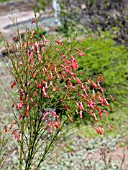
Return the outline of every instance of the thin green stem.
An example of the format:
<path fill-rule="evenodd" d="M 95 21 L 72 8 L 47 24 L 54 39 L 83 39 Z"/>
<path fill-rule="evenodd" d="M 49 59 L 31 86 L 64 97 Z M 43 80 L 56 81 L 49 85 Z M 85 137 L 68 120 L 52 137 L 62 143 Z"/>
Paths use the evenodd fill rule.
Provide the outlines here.
<path fill-rule="evenodd" d="M 23 151 L 24 145 L 23 147 L 24 143 L 24 119 L 23 117 L 22 122 L 21 132 L 21 136 L 20 149 L 20 159 L 19 166 L 19 170 L 22 170 L 22 165 L 23 161 L 22 156 L 23 158 Z"/>
<path fill-rule="evenodd" d="M 53 137 L 49 145 L 47 146 L 46 147 L 45 151 L 41 158 L 37 167 L 36 170 L 39 170 L 39 168 L 42 162 L 43 162 L 46 155 L 49 151 L 52 145 L 55 140 L 55 139 L 60 131 L 58 130 L 54 136 Z"/>

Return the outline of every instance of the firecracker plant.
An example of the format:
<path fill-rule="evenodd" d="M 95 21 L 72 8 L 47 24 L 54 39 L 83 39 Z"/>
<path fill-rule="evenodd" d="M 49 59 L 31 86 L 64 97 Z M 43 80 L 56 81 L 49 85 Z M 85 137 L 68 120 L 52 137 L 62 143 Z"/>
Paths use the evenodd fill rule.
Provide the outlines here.
<path fill-rule="evenodd" d="M 110 108 L 108 100 L 105 96 L 105 90 L 101 86 L 101 84 L 104 80 L 102 75 L 97 75 L 93 80 L 89 78 L 82 82 L 80 76 L 81 73 L 78 70 L 78 63 L 75 57 L 86 57 L 85 52 L 86 48 L 80 50 L 80 41 L 75 40 L 67 40 L 58 38 L 54 35 L 38 36 L 38 30 L 42 29 L 37 23 L 37 19 L 33 17 L 32 24 L 36 24 L 37 29 L 30 30 L 26 29 L 26 39 L 22 40 L 19 33 L 18 38 L 19 42 L 18 45 L 12 44 L 10 45 L 17 51 L 11 54 L 9 50 L 10 46 L 9 42 L 5 38 L 6 48 L 8 52 L 8 61 L 10 65 L 10 71 L 14 79 L 14 80 L 10 87 L 12 88 L 16 88 L 18 97 L 13 103 L 12 108 L 16 110 L 15 119 L 10 126 L 5 127 L 5 132 L 11 132 L 19 144 L 19 170 L 23 169 L 28 170 L 33 168 L 39 170 L 43 162 L 54 145 L 60 133 L 67 123 L 74 123 L 76 115 L 80 119 L 87 115 L 88 122 L 93 119 L 94 120 L 92 126 L 99 134 L 103 134 L 104 130 L 103 126 L 95 126 L 94 122 L 100 122 L 100 120 L 109 115 Z M 109 100 L 114 100 L 111 95 Z M 40 151 L 38 157 L 35 155 Z"/>

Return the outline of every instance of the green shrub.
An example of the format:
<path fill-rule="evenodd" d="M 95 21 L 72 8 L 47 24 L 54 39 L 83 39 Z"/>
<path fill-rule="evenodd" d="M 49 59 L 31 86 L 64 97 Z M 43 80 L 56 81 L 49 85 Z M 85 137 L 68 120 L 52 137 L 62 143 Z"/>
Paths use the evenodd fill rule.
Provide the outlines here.
<path fill-rule="evenodd" d="M 115 97 L 115 98 L 121 102 L 127 95 L 128 86 L 127 88 L 128 80 L 128 54 L 127 52 L 128 48 L 123 46 L 117 46 L 115 42 L 110 38 L 90 37 L 85 39 L 85 41 L 81 42 L 81 49 L 84 47 L 88 48 L 92 48 L 86 51 L 86 55 L 84 57 L 80 57 L 78 58 L 79 66 L 79 71 L 83 71 L 83 77 L 92 77 L 99 74 L 102 74 L 106 82 L 102 85 L 107 89 L 108 95 L 110 91 L 112 92 Z"/>

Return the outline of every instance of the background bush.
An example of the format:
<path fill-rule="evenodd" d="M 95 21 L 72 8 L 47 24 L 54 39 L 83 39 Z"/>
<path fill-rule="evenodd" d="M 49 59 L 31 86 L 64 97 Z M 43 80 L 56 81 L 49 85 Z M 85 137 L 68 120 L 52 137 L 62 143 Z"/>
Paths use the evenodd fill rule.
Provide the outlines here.
<path fill-rule="evenodd" d="M 111 92 L 114 96 L 116 101 L 117 100 L 121 102 L 122 102 L 126 99 L 127 95 L 128 85 L 127 87 L 128 81 L 128 54 L 127 52 L 128 48 L 123 46 L 117 46 L 115 42 L 111 38 L 94 36 L 87 38 L 81 43 L 81 48 L 85 47 L 87 48 L 91 47 L 92 48 L 86 51 L 86 55 L 84 57 L 80 57 L 78 58 L 79 64 L 79 71 L 83 71 L 83 77 L 92 77 L 99 74 L 103 74 L 103 76 L 105 80 L 104 87 L 107 88 L 108 95 Z"/>

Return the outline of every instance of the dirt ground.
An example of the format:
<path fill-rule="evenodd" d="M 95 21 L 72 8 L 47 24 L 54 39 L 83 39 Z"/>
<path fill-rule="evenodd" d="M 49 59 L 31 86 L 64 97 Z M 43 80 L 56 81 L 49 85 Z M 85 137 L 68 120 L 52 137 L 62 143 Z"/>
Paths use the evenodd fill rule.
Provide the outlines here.
<path fill-rule="evenodd" d="M 20 12 L 23 11 L 28 11 L 32 10 L 32 8 L 34 5 L 35 0 L 19 0 L 17 1 L 11 1 L 3 3 L 0 3 L 0 16 L 3 15 L 4 15 L 9 13 L 10 15 L 10 11 Z"/>

